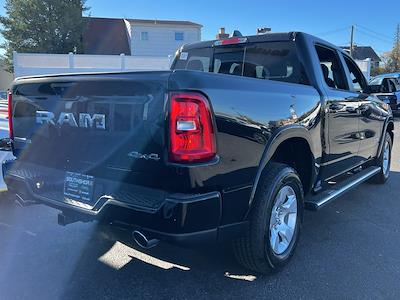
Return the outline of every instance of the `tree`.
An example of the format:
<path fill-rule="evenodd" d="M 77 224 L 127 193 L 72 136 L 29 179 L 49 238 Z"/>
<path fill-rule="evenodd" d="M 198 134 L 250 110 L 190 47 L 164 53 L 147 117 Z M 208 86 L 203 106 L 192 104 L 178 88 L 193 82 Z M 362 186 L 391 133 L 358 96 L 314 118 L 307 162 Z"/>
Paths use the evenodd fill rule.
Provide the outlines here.
<path fill-rule="evenodd" d="M 392 72 L 396 72 L 400 71 L 400 24 L 398 24 L 396 30 L 394 45 L 392 52 L 391 50 L 389 66 Z"/>
<path fill-rule="evenodd" d="M 381 58 L 383 67 L 381 68 L 382 73 L 399 72 L 400 72 L 400 24 L 398 24 L 396 30 L 394 41 L 393 49 L 392 50 L 388 52 L 383 54 Z"/>
<path fill-rule="evenodd" d="M 380 57 L 381 61 L 381 62 L 380 66 L 371 70 L 371 76 L 375 76 L 386 73 L 390 73 L 391 72 L 390 67 L 391 60 L 390 55 L 391 57 L 391 51 L 383 53 Z"/>
<path fill-rule="evenodd" d="M 85 6 L 86 0 L 5 0 L 5 6 L 6 16 L 0 16 L 0 22 L 3 27 L 0 32 L 4 37 L 5 41 L 2 47 L 6 49 L 5 59 L 8 70 L 12 70 L 12 57 L 13 51 L 22 52 L 49 53 L 67 53 L 75 51 L 79 53 L 83 52 L 82 41 L 82 34 L 86 23 L 82 14 L 90 8 Z"/>

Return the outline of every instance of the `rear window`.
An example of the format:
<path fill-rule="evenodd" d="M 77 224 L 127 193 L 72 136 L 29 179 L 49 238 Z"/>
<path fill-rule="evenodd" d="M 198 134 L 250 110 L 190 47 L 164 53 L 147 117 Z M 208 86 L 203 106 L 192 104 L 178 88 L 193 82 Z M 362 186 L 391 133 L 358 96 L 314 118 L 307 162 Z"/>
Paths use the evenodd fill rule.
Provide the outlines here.
<path fill-rule="evenodd" d="M 294 42 L 264 42 L 266 43 L 242 44 L 233 45 L 211 48 L 206 48 L 192 49 L 186 52 L 179 53 L 173 66 L 174 70 L 193 70 L 249 77 L 264 80 L 271 80 L 302 84 L 309 84 L 303 66 L 298 57 Z"/>

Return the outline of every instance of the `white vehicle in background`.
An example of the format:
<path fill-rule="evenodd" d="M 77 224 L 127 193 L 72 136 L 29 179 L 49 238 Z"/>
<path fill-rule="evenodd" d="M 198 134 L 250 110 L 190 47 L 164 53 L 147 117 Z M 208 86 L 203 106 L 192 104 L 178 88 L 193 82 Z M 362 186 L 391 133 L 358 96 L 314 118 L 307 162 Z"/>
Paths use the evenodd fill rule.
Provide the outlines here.
<path fill-rule="evenodd" d="M 394 114 L 400 112 L 400 73 L 393 73 L 391 74 L 383 74 L 375 77 L 370 80 L 369 85 L 371 87 L 371 91 L 381 100 L 389 104 Z"/>
<path fill-rule="evenodd" d="M 7 102 L 7 91 L 0 91 L 0 102 Z"/>
<path fill-rule="evenodd" d="M 8 143 L 9 134 L 8 123 L 8 108 L 7 91 L 0 91 L 0 194 L 0 201 L 3 197 L 5 191 L 6 193 L 7 188 L 3 180 L 2 171 L 2 165 L 3 161 L 12 159 L 13 157 L 12 153 L 9 148 L 7 143 Z"/>
<path fill-rule="evenodd" d="M 7 91 L 0 91 L 0 119 L 7 119 L 8 117 L 8 106 L 7 95 Z M 1 128 L 1 123 L 0 126 Z"/>
<path fill-rule="evenodd" d="M 381 74 L 371 78 L 369 82 L 369 84 L 378 84 L 382 83 L 383 79 L 388 78 L 394 79 L 396 81 L 397 85 L 400 85 L 400 72 L 396 73 L 391 73 Z"/>

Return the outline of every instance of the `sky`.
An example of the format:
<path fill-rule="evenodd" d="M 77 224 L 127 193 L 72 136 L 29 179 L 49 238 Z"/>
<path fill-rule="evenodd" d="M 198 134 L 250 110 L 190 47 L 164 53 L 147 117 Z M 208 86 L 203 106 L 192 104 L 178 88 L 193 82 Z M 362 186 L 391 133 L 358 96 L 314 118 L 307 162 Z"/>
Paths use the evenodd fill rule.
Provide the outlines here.
<path fill-rule="evenodd" d="M 348 45 L 350 40 L 350 27 L 355 24 L 355 44 L 360 45 L 371 45 L 379 54 L 391 50 L 396 25 L 400 23 L 400 0 L 386 0 L 383 5 L 376 5 L 375 1 L 359 0 L 314 1 L 306 0 L 291 1 L 287 0 L 273 1 L 250 0 L 244 1 L 227 0 L 217 1 L 204 0 L 194 1 L 169 0 L 165 1 L 149 0 L 145 1 L 125 0 L 87 0 L 87 4 L 90 8 L 90 15 L 98 17 L 130 18 L 168 20 L 181 20 L 192 21 L 203 25 L 202 40 L 214 39 L 219 27 L 225 27 L 230 34 L 235 30 L 239 30 L 245 35 L 255 34 L 258 27 L 271 27 L 273 32 L 302 31 L 316 35 L 338 45 Z M 4 15 L 4 0 L 0 0 L 0 15 Z"/>

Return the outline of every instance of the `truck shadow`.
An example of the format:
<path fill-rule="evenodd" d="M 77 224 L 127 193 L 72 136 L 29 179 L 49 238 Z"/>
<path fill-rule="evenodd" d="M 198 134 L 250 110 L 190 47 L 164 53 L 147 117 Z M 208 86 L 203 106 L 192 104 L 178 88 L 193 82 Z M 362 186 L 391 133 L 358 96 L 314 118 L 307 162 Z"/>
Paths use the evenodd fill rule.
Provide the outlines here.
<path fill-rule="evenodd" d="M 256 280 L 256 276 L 238 266 L 228 245 L 219 245 L 195 248 L 183 248 L 163 243 L 154 248 L 147 250 L 142 249 L 135 244 L 128 233 L 123 232 L 117 233 L 117 243 L 107 235 L 97 230 L 87 245 L 69 281 L 66 285 L 64 299 L 70 299 L 75 296 L 80 296 L 93 298 L 104 296 L 103 289 L 107 289 L 107 294 L 114 298 L 193 298 L 202 298 L 213 290 L 218 295 L 218 290 L 225 289 L 227 284 L 233 289 L 239 288 L 232 281 L 240 281 L 244 284 Z M 93 297 L 93 291 L 97 291 L 101 287 L 97 296 Z M 120 288 L 114 289 L 113 281 Z M 90 294 L 85 295 L 85 290 L 91 290 Z M 129 287 L 136 287 L 132 291 Z M 96 274 L 94 282 L 93 274 Z M 213 281 L 215 286 L 211 287 Z"/>
<path fill-rule="evenodd" d="M 400 223 L 396 218 L 400 213 L 397 183 L 400 179 L 400 173 L 392 172 L 390 180 L 384 185 L 363 184 L 318 213 L 307 212 L 303 226 L 302 236 L 296 253 L 292 261 L 282 272 L 267 276 L 248 271 L 238 266 L 228 244 L 199 248 L 186 249 L 162 243 L 158 247 L 148 250 L 137 247 L 128 234 L 122 232 L 116 233 L 117 242 L 108 235 L 97 230 L 82 253 L 73 273 L 65 287 L 64 300 L 77 296 L 95 298 L 107 295 L 113 298 L 189 298 L 228 297 L 243 293 L 250 295 L 260 288 L 266 288 L 276 296 L 283 290 L 282 284 L 295 286 L 298 281 L 310 281 L 309 274 L 318 277 L 334 274 L 338 268 L 351 274 L 351 265 L 372 257 L 374 246 L 365 245 L 365 240 L 373 237 L 376 244 L 375 231 L 383 245 L 386 241 L 380 230 L 396 231 Z M 372 252 L 358 253 L 357 243 L 361 243 L 366 249 L 370 248 Z M 384 200 L 388 208 L 381 206 Z M 352 245 L 348 243 L 349 239 L 353 241 Z"/>
<path fill-rule="evenodd" d="M 65 228 L 56 227 L 56 211 L 41 206 L 24 209 L 0 201 L 0 262 L 4 263 L 0 272 L 0 289 L 7 287 L 2 296 L 43 294 L 42 298 L 85 299 L 106 298 L 118 299 L 149 298 L 237 298 L 239 294 L 248 297 L 276 297 L 288 295 L 316 298 L 324 294 L 329 295 L 332 287 L 336 285 L 345 287 L 352 281 L 351 289 L 340 288 L 344 294 L 358 289 L 373 293 L 390 284 L 397 286 L 397 274 L 396 261 L 400 261 L 398 230 L 400 226 L 400 204 L 398 200 L 400 173 L 392 170 L 390 180 L 384 185 L 363 184 L 316 214 L 307 211 L 300 241 L 295 255 L 289 264 L 282 272 L 267 276 L 248 271 L 238 266 L 228 244 L 198 248 L 182 248 L 162 243 L 156 248 L 144 250 L 136 246 L 128 233 L 118 230 L 112 235 L 99 230 L 94 224 L 74 224 Z M 378 274 L 370 285 L 364 285 L 369 279 L 370 274 Z M 400 169 L 398 163 L 394 162 L 394 170 Z M 325 285 L 319 284 L 322 277 Z M 308 286 L 319 286 L 315 290 Z"/>

